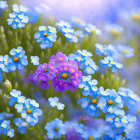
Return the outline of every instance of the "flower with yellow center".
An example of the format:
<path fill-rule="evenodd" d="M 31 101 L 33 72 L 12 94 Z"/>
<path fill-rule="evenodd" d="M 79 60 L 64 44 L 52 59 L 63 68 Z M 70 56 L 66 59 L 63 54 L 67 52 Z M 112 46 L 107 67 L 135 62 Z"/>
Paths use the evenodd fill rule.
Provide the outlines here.
<path fill-rule="evenodd" d="M 119 31 L 115 28 L 111 30 L 111 33 L 114 35 L 118 35 L 119 33 Z"/>
<path fill-rule="evenodd" d="M 91 32 L 93 34 L 95 34 L 95 29 L 92 29 Z"/>
<path fill-rule="evenodd" d="M 135 13 L 131 15 L 131 18 L 134 20 L 139 20 L 140 19 L 140 15 L 137 13 Z"/>

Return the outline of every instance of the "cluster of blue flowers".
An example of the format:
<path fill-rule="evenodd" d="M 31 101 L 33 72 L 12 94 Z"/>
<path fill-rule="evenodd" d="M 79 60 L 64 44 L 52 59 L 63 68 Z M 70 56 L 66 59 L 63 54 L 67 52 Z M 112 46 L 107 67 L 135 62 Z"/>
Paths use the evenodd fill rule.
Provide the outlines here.
<path fill-rule="evenodd" d="M 42 114 L 42 112 L 39 108 L 38 110 L 39 106 L 38 102 L 37 104 L 35 100 L 27 99 L 25 98 L 27 97 L 21 96 L 21 92 L 14 89 L 10 92 L 11 97 L 9 99 L 9 103 L 8 101 L 9 106 L 13 106 L 15 103 L 15 108 L 17 111 L 17 112 L 21 114 L 21 118 L 25 120 L 26 120 L 27 124 L 32 126 L 36 124 L 38 121 L 39 116 L 43 115 Z"/>
<path fill-rule="evenodd" d="M 89 35 L 92 34 L 98 35 L 102 35 L 101 29 L 100 31 L 95 25 L 91 24 L 87 24 L 86 28 L 85 29 L 85 33 Z"/>
<path fill-rule="evenodd" d="M 58 28 L 59 32 L 63 32 L 62 33 L 66 38 L 67 40 L 68 38 L 69 42 L 76 42 L 74 43 L 78 42 L 78 38 L 74 35 L 74 29 L 72 29 L 71 25 L 69 23 L 62 20 L 60 22 L 56 23 L 56 25 Z"/>
<path fill-rule="evenodd" d="M 57 107 L 58 110 L 63 110 L 65 106 L 65 105 L 59 102 L 59 98 L 57 97 L 51 98 L 51 96 L 48 100 L 51 107 Z"/>
<path fill-rule="evenodd" d="M 2 135 L 6 135 L 10 137 L 13 137 L 14 135 L 14 129 L 11 129 L 10 126 L 10 120 L 6 120 L 9 119 L 14 116 L 12 115 L 14 114 L 9 114 L 5 112 L 1 112 L 3 113 L 0 113 L 0 137 Z"/>
<path fill-rule="evenodd" d="M 39 30 L 36 34 L 35 32 L 34 38 L 35 38 L 37 42 L 41 42 L 40 46 L 42 50 L 43 49 L 49 48 L 53 46 L 53 42 L 55 42 L 57 37 L 56 34 L 57 32 L 55 27 L 49 26 L 48 27 L 44 26 L 39 26 L 38 30 Z"/>
<path fill-rule="evenodd" d="M 61 119 L 56 118 L 56 119 L 50 122 L 48 122 L 45 126 L 46 131 L 47 129 L 47 138 L 52 139 L 62 139 L 64 135 L 66 140 L 77 139 L 93 140 L 94 139 L 114 139 L 118 140 L 120 139 L 125 140 L 125 137 L 122 136 L 122 132 L 123 134 L 124 130 L 127 135 L 128 139 L 131 139 L 130 134 L 134 132 L 134 127 L 135 117 L 129 116 L 129 115 L 127 116 L 123 116 L 121 119 L 121 127 L 116 127 L 113 125 L 99 125 L 94 122 L 98 127 L 98 129 L 91 128 L 87 125 L 89 124 L 85 124 L 75 121 L 66 121 L 64 124 Z M 107 115 L 108 120 L 111 122 L 112 118 L 112 116 Z M 87 118 L 84 118 L 87 123 L 89 123 Z M 90 121 L 92 121 L 91 119 Z"/>
<path fill-rule="evenodd" d="M 9 19 L 7 19 L 8 25 L 12 25 L 10 26 L 14 29 L 25 27 L 25 24 L 29 22 L 29 18 L 26 14 L 27 10 L 27 8 L 21 5 L 14 4 L 12 7 L 13 7 L 13 13 L 10 13 L 9 15 Z"/>
<path fill-rule="evenodd" d="M 118 134 L 122 134 L 124 132 L 126 133 L 126 137 L 130 138 L 131 136 L 131 134 L 134 130 L 136 122 L 136 117 L 128 114 L 129 115 L 125 115 L 125 111 L 123 109 L 124 105 L 128 105 L 129 103 L 132 107 L 132 104 L 136 104 L 136 103 L 139 99 L 137 95 L 132 91 L 129 89 L 122 87 L 121 87 L 117 93 L 115 90 L 116 89 L 106 89 L 105 91 L 103 87 L 97 88 L 97 81 L 95 80 L 91 80 L 91 75 L 87 75 L 89 76 L 83 76 L 81 82 L 78 87 L 82 89 L 82 93 L 84 97 L 79 100 L 78 101 L 82 108 L 84 108 L 86 113 L 90 116 L 99 117 L 101 114 L 101 117 L 104 113 L 107 122 L 111 124 L 110 125 L 114 130 L 119 129 Z"/>
<path fill-rule="evenodd" d="M 118 68 L 119 69 L 123 67 L 124 66 L 120 63 L 116 62 L 113 58 L 113 57 L 108 56 L 104 58 L 105 59 L 100 60 L 100 65 L 105 68 L 107 69 L 107 68 L 111 67 L 112 72 L 116 72 Z"/>
<path fill-rule="evenodd" d="M 123 65 L 121 63 L 117 62 L 117 59 L 119 59 L 121 55 L 126 57 L 129 58 L 133 56 L 134 55 L 134 51 L 133 50 L 130 46 L 120 45 L 116 46 L 116 48 L 112 45 L 111 44 L 107 45 L 104 45 L 96 43 L 95 45 L 96 49 L 96 54 L 99 55 L 103 55 L 105 56 L 104 59 L 100 60 L 100 65 L 105 68 L 111 67 L 112 72 L 116 72 L 118 68 L 119 69 L 123 67 Z"/>
<path fill-rule="evenodd" d="M 28 127 L 28 123 L 24 121 L 22 120 L 24 119 L 19 118 L 15 118 L 13 121 L 13 122 L 17 127 L 17 131 L 22 134 L 25 134 Z"/>
<path fill-rule="evenodd" d="M 10 53 L 11 57 L 7 56 L 9 55 L 1 56 L 0 57 L 0 81 L 2 81 L 2 71 L 7 73 L 11 71 L 15 71 L 16 69 L 21 70 L 28 64 L 27 57 L 25 54 L 25 52 L 22 47 L 18 47 L 16 50 L 15 48 L 11 49 Z"/>
<path fill-rule="evenodd" d="M 17 69 L 22 70 L 24 67 L 25 66 L 28 64 L 27 57 L 25 54 L 25 52 L 22 47 L 18 47 L 17 49 L 13 48 L 14 49 L 11 49 L 10 53 L 11 57 L 7 56 L 9 55 L 1 56 L 0 57 L 0 70 L 4 71 L 5 72 L 15 71 Z"/>
<path fill-rule="evenodd" d="M 90 57 L 92 56 L 92 54 L 86 50 L 78 50 L 73 54 L 69 54 L 68 58 L 69 60 L 73 60 L 77 62 L 78 66 L 80 69 L 84 69 L 84 73 L 87 74 L 94 74 L 96 70 L 97 71 L 98 71 L 98 67 L 95 63 Z"/>
<path fill-rule="evenodd" d="M 65 130 L 65 126 L 62 121 L 63 120 L 61 120 L 57 118 L 56 119 L 52 121 L 47 123 L 45 126 L 45 130 L 47 130 L 47 134 L 48 138 L 52 139 L 56 139 L 61 138 L 62 135 L 65 135 L 66 131 Z"/>

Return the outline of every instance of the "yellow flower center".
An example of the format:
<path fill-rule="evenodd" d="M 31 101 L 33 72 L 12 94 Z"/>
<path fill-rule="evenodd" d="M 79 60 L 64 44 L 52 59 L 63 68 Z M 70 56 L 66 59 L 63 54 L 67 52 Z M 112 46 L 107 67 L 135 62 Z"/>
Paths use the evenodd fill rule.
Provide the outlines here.
<path fill-rule="evenodd" d="M 29 115 L 30 113 L 31 115 L 32 111 L 31 109 L 27 109 L 26 113 L 27 112 Z"/>
<path fill-rule="evenodd" d="M 108 105 L 112 105 L 113 103 L 113 101 L 112 100 L 108 100 L 107 104 L 108 102 Z"/>
<path fill-rule="evenodd" d="M 56 126 L 55 131 L 57 132 L 59 130 Z"/>
<path fill-rule="evenodd" d="M 88 140 L 94 140 L 94 138 L 93 137 L 89 137 Z"/>
<path fill-rule="evenodd" d="M 125 53 L 129 53 L 129 50 L 125 49 L 121 52 Z"/>
<path fill-rule="evenodd" d="M 81 19 L 76 19 L 76 22 L 80 23 L 81 21 Z"/>
<path fill-rule="evenodd" d="M 63 79 L 67 79 L 68 77 L 67 73 L 63 73 L 62 76 Z"/>
<path fill-rule="evenodd" d="M 95 29 L 92 29 L 91 32 L 93 35 L 95 33 Z"/>
<path fill-rule="evenodd" d="M 47 33 L 43 33 L 43 36 L 46 37 L 47 35 Z"/>
<path fill-rule="evenodd" d="M 97 102 L 97 100 L 96 99 L 92 99 L 91 103 L 92 101 L 92 104 L 96 104 Z"/>
<path fill-rule="evenodd" d="M 15 62 L 18 62 L 19 60 L 18 56 L 17 58 L 16 56 L 14 59 Z"/>
<path fill-rule="evenodd" d="M 44 72 L 48 72 L 48 70 L 46 69 L 44 69 Z"/>
<path fill-rule="evenodd" d="M 114 28 L 114 29 L 111 30 L 111 33 L 114 35 L 118 35 L 119 34 L 118 30 Z"/>
<path fill-rule="evenodd" d="M 138 20 L 140 17 L 140 15 L 137 13 L 135 13 L 131 15 L 131 18 L 134 20 Z"/>

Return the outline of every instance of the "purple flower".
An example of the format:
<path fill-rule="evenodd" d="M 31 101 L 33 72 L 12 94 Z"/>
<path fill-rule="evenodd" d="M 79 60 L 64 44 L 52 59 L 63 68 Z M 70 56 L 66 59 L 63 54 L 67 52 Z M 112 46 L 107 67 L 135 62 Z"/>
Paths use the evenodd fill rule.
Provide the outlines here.
<path fill-rule="evenodd" d="M 56 74 L 57 76 L 53 78 L 52 82 L 52 86 L 56 92 L 65 92 L 63 91 L 71 89 L 69 90 L 73 91 L 76 90 L 77 85 L 80 83 L 80 80 L 79 80 L 81 76 L 82 76 L 81 71 L 78 71 L 78 67 L 74 65 L 73 65 L 67 61 L 62 61 L 64 62 L 59 62 L 57 67 L 56 70 Z M 59 55 L 61 59 L 63 55 L 61 54 L 59 54 Z"/>
<path fill-rule="evenodd" d="M 49 87 L 49 83 L 46 81 L 41 81 L 40 84 L 40 88 L 43 89 L 48 89 Z"/>
<path fill-rule="evenodd" d="M 65 92 L 63 91 L 68 90 L 75 91 L 77 87 L 77 86 L 80 82 L 80 79 L 82 75 L 82 72 L 80 71 L 78 71 L 78 67 L 76 62 L 73 60 L 68 61 L 66 55 L 60 52 L 56 53 L 56 56 L 54 55 L 51 56 L 49 60 L 49 63 L 40 64 L 37 68 L 33 76 L 33 80 L 36 81 L 41 81 L 40 83 L 40 87 L 43 89 L 47 89 L 49 86 L 48 81 L 51 80 L 52 80 L 52 89 L 53 87 L 56 92 Z"/>
<path fill-rule="evenodd" d="M 65 140 L 84 140 L 79 134 L 74 131 L 74 129 L 70 128 L 69 129 L 68 128 L 65 136 Z"/>
<path fill-rule="evenodd" d="M 47 89 L 49 87 L 48 80 L 52 79 L 55 75 L 55 71 L 56 67 L 54 62 L 50 61 L 48 64 L 44 63 L 45 64 L 40 64 L 37 68 L 33 76 L 33 80 L 36 81 L 42 81 L 40 83 L 40 87 L 44 89 Z"/>

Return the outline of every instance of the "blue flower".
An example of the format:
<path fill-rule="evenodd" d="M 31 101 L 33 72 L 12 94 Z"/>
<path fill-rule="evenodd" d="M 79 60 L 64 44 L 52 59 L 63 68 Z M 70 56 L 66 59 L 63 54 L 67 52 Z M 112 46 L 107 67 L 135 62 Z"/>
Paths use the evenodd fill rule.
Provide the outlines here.
<path fill-rule="evenodd" d="M 14 12 L 9 14 L 9 19 L 7 19 L 8 25 L 12 25 L 10 26 L 14 29 L 25 27 L 25 24 L 28 23 L 29 19 L 28 15 L 27 17 L 26 14 L 27 10 L 26 7 L 25 7 L 21 5 L 13 4 L 13 10 Z"/>
<path fill-rule="evenodd" d="M 59 99 L 56 97 L 52 98 L 49 98 L 48 100 L 51 107 L 53 107 L 57 106 Z"/>
<path fill-rule="evenodd" d="M 57 24 L 56 22 L 56 26 L 57 26 L 59 31 L 62 32 L 62 28 L 64 27 L 65 28 L 69 28 L 67 29 L 71 28 L 71 25 L 69 23 L 62 20 L 60 20 Z"/>
<path fill-rule="evenodd" d="M 96 70 L 97 72 L 98 70 L 98 66 L 94 63 L 96 62 L 92 62 L 94 61 L 90 58 L 92 55 L 92 54 L 86 50 L 76 50 L 78 51 L 73 54 L 70 54 L 68 57 L 69 60 L 73 60 L 77 62 L 80 69 L 84 69 L 84 72 L 87 74 L 94 74 Z"/>
<path fill-rule="evenodd" d="M 34 38 L 35 38 L 37 42 L 41 42 L 40 46 L 42 50 L 43 49 L 49 48 L 53 46 L 53 42 L 55 42 L 57 37 L 56 34 L 57 32 L 55 27 L 49 26 L 48 27 L 44 26 L 39 26 L 39 27 L 38 31 L 39 30 L 36 34 L 35 32 Z"/>
<path fill-rule="evenodd" d="M 105 26 L 107 31 L 111 33 L 111 34 L 116 36 L 117 35 L 121 34 L 124 30 L 122 27 L 116 24 L 110 24 Z"/>
<path fill-rule="evenodd" d="M 30 125 L 35 125 L 38 121 L 39 116 L 43 115 L 42 114 L 42 112 L 39 108 L 38 110 L 39 106 L 38 102 L 37 104 L 35 100 L 27 99 L 23 96 L 21 96 L 21 92 L 20 91 L 16 91 L 14 88 L 11 93 L 10 91 L 11 98 L 10 96 L 9 101 L 10 102 L 8 102 L 11 107 L 16 101 L 15 108 L 16 108 L 18 113 L 20 113 L 22 118 L 26 120 L 26 122 Z"/>
<path fill-rule="evenodd" d="M 104 55 L 104 53 L 105 45 L 104 45 L 97 43 L 95 44 L 96 50 L 96 54 L 99 55 Z"/>
<path fill-rule="evenodd" d="M 0 123 L 2 123 L 5 119 L 9 119 L 14 116 L 12 115 L 14 114 L 5 113 L 7 112 L 3 112 L 1 113 L 0 114 Z"/>
<path fill-rule="evenodd" d="M 126 138 L 121 135 L 117 135 L 116 138 L 116 140 L 126 140 L 124 139 Z"/>
<path fill-rule="evenodd" d="M 100 133 L 99 132 L 92 129 L 88 129 L 82 133 L 82 137 L 86 140 L 90 140 L 99 139 L 100 137 Z"/>
<path fill-rule="evenodd" d="M 8 60 L 8 64 L 11 70 L 14 71 L 17 69 L 22 70 L 24 67 L 25 66 L 28 64 L 27 57 L 25 54 L 24 56 L 25 52 L 22 47 L 18 47 L 17 49 L 13 48 L 15 49 L 11 49 L 10 53 L 12 57 L 13 58 L 9 58 Z"/>
<path fill-rule="evenodd" d="M 84 97 L 80 99 L 81 106 L 82 108 L 86 108 L 88 105 L 90 101 L 87 97 Z"/>
<path fill-rule="evenodd" d="M 88 105 L 85 109 L 85 110 L 88 115 L 98 117 L 100 114 L 99 108 L 102 109 L 104 109 L 106 104 L 105 99 L 100 98 L 101 95 L 97 93 L 95 94 L 94 94 L 88 98 L 90 98 L 90 100 Z"/>
<path fill-rule="evenodd" d="M 96 73 L 94 72 L 98 70 L 98 66 L 94 63 L 96 62 L 91 61 L 93 60 L 89 58 L 88 57 L 88 61 L 87 59 L 86 57 L 85 63 L 86 66 L 85 67 L 84 72 L 88 74 L 92 74 Z M 90 63 L 88 65 L 87 63 L 86 65 L 87 61 Z"/>
<path fill-rule="evenodd" d="M 33 65 L 39 65 L 39 57 L 37 56 L 31 56 L 31 63 L 33 63 Z"/>
<path fill-rule="evenodd" d="M 86 57 L 91 57 L 92 55 L 92 53 L 91 53 L 86 50 L 77 50 L 77 53 L 85 57 L 88 56 Z"/>
<path fill-rule="evenodd" d="M 116 72 L 118 68 L 119 69 L 123 67 L 123 65 L 122 64 L 115 61 L 114 60 L 112 57 L 108 56 L 104 58 L 105 59 L 100 60 L 100 65 L 106 68 L 111 67 L 112 72 Z"/>
<path fill-rule="evenodd" d="M 61 135 L 65 135 L 66 131 L 65 129 L 65 125 L 63 123 L 61 119 L 60 121 L 57 117 L 56 119 L 52 121 L 47 123 L 44 128 L 45 128 L 46 131 L 47 129 L 47 134 L 48 138 L 53 139 L 58 139 L 59 138 L 60 140 L 61 136 Z"/>
<path fill-rule="evenodd" d="M 106 90 L 102 92 L 102 90 L 100 90 L 100 94 L 103 96 L 101 98 L 105 99 L 106 104 L 105 108 L 102 108 L 102 110 L 105 114 L 107 112 L 114 113 L 115 113 L 116 110 L 116 106 L 118 108 L 122 108 L 123 106 L 121 98 L 118 94 L 114 89 L 110 90 L 111 89 L 106 89 Z M 117 109 L 117 112 L 116 112 L 119 116 L 121 114 L 118 114 L 123 112 L 121 112 Z"/>
<path fill-rule="evenodd" d="M 2 80 L 3 72 L 0 70 L 0 83 Z"/>
<path fill-rule="evenodd" d="M 114 121 L 115 115 L 110 113 L 109 113 L 105 115 L 106 119 L 107 122 L 114 123 Z"/>
<path fill-rule="evenodd" d="M 99 55 L 110 56 L 114 58 L 115 59 L 117 59 L 119 55 L 119 54 L 117 50 L 114 46 L 110 44 L 106 45 L 102 45 L 97 43 L 95 44 L 96 50 L 96 54 Z"/>
<path fill-rule="evenodd" d="M 14 137 L 14 129 L 11 129 L 7 132 L 7 136 L 12 137 Z"/>
<path fill-rule="evenodd" d="M 122 45 L 118 45 L 117 48 L 120 53 L 124 54 L 125 57 L 129 58 L 134 56 L 134 50 L 129 46 Z"/>
<path fill-rule="evenodd" d="M 6 73 L 10 72 L 9 63 L 8 65 L 9 56 L 7 55 L 3 56 L 0 56 L 0 70 L 4 71 L 2 72 L 8 72 Z"/>
<path fill-rule="evenodd" d="M 57 26 L 59 31 L 63 33 L 62 34 L 66 37 L 67 40 L 68 38 L 69 42 L 76 42 L 74 43 L 78 42 L 78 38 L 74 35 L 74 28 L 73 30 L 70 24 L 66 22 L 61 20 L 60 22 L 56 23 L 56 27 Z"/>
<path fill-rule="evenodd" d="M 14 89 L 12 89 L 12 91 L 10 93 L 11 97 L 10 97 L 8 102 L 9 106 L 13 106 L 15 102 L 19 101 L 18 100 L 18 96 L 19 98 L 21 94 L 21 92 Z"/>
<path fill-rule="evenodd" d="M 26 98 L 25 103 L 21 104 L 21 103 L 16 104 L 15 107 L 20 114 L 21 112 L 21 117 L 26 120 L 26 122 L 30 125 L 35 125 L 38 121 L 38 117 L 42 115 L 42 111 L 39 109 L 37 108 L 39 108 L 39 104 L 38 103 L 37 104 L 35 100 L 27 99 Z"/>
<path fill-rule="evenodd" d="M 68 41 L 70 42 L 74 42 L 74 43 L 78 42 L 78 38 L 74 35 L 70 33 L 66 33 L 68 34 L 65 34 L 66 39 L 70 40 Z"/>
<path fill-rule="evenodd" d="M 122 100 L 123 104 L 127 105 L 128 107 L 131 106 L 133 105 L 131 104 L 135 104 L 138 100 L 139 102 L 139 97 L 135 94 L 134 93 L 131 89 L 123 87 L 120 87 L 118 93 Z"/>
<path fill-rule="evenodd" d="M 57 104 L 57 109 L 59 110 L 63 110 L 65 106 L 64 104 L 60 103 Z"/>
<path fill-rule="evenodd" d="M 73 126 L 75 130 L 75 131 L 81 135 L 84 131 L 84 125 L 81 123 L 75 123 L 75 125 Z"/>
<path fill-rule="evenodd" d="M 29 23 L 33 23 L 37 22 L 40 16 L 39 12 L 35 9 L 29 9 L 27 13 L 27 15 L 29 18 Z"/>
<path fill-rule="evenodd" d="M 84 96 L 93 95 L 93 93 L 95 93 L 98 89 L 96 86 L 98 82 L 96 81 L 98 80 L 91 80 L 91 75 L 87 75 L 89 76 L 82 76 L 82 80 L 79 85 L 79 88 L 83 89 L 82 92 L 82 93 Z"/>
<path fill-rule="evenodd" d="M 134 21 L 136 21 L 136 22 L 140 20 L 140 10 L 138 8 L 130 10 L 129 14 L 127 11 L 127 13 L 129 17 L 130 18 Z"/>
<path fill-rule="evenodd" d="M 87 26 L 85 28 L 85 33 L 89 35 L 92 34 L 101 35 L 102 33 L 97 27 L 91 24 L 87 24 Z"/>
<path fill-rule="evenodd" d="M 78 18 L 74 17 L 73 16 L 70 22 L 71 26 L 74 28 L 80 28 L 81 29 L 85 27 L 86 25 L 86 23 L 82 20 Z"/>
<path fill-rule="evenodd" d="M 84 34 L 83 31 L 79 30 L 76 30 L 74 33 L 74 34 L 79 40 L 80 42 L 85 36 Z"/>
<path fill-rule="evenodd" d="M 13 122 L 17 127 L 17 131 L 22 134 L 25 134 L 26 132 L 26 130 L 28 126 L 29 125 L 20 118 L 15 118 L 13 121 Z"/>
<path fill-rule="evenodd" d="M 9 129 L 8 130 L 10 123 L 10 121 L 9 120 L 5 120 L 1 123 L 0 128 L 0 134 L 6 135 Z"/>
<path fill-rule="evenodd" d="M 7 1 L 0 1 L 0 9 L 4 9 L 8 8 L 8 6 Z"/>
<path fill-rule="evenodd" d="M 113 139 L 114 133 L 113 135 L 113 131 L 110 126 L 104 125 L 102 125 L 98 127 L 98 133 L 100 134 L 100 138 L 106 140 L 107 139 L 108 140 Z"/>

